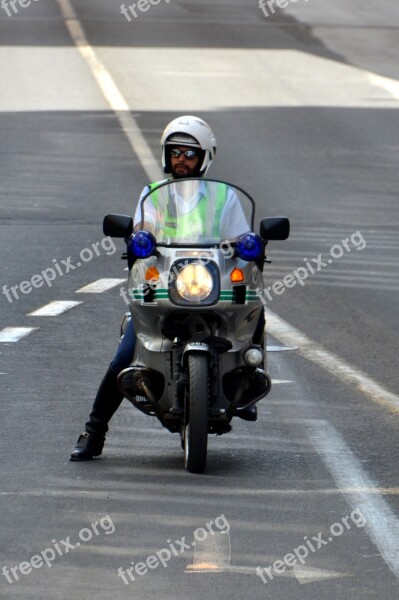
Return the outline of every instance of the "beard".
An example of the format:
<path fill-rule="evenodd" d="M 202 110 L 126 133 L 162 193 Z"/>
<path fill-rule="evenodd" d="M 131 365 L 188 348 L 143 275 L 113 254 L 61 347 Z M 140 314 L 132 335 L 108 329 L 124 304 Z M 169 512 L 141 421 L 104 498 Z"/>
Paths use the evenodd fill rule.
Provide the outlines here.
<path fill-rule="evenodd" d="M 177 165 L 172 169 L 171 173 L 173 178 L 176 179 L 194 177 L 200 176 L 197 168 L 192 168 L 186 165 Z"/>

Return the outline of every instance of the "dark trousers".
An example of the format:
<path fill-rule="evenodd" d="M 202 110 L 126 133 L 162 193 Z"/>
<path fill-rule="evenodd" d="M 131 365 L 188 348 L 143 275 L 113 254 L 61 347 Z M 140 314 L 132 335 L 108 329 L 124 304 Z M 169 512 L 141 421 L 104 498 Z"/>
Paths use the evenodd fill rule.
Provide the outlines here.
<path fill-rule="evenodd" d="M 116 353 L 99 387 L 92 409 L 89 420 L 86 424 L 87 433 L 103 435 L 108 431 L 108 423 L 120 405 L 123 399 L 123 395 L 119 390 L 117 386 L 117 377 L 121 371 L 129 366 L 133 359 L 134 351 L 136 340 L 136 336 L 132 320 L 130 320 Z"/>

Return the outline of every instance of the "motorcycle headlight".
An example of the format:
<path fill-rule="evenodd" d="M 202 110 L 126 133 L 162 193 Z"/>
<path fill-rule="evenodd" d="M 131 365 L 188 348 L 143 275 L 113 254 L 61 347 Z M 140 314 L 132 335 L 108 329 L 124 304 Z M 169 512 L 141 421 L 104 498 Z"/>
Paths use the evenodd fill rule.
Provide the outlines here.
<path fill-rule="evenodd" d="M 209 270 L 203 265 L 196 263 L 191 263 L 181 269 L 176 278 L 176 289 L 179 295 L 186 301 L 198 302 L 208 298 L 212 291 L 214 286 L 212 276 Z"/>

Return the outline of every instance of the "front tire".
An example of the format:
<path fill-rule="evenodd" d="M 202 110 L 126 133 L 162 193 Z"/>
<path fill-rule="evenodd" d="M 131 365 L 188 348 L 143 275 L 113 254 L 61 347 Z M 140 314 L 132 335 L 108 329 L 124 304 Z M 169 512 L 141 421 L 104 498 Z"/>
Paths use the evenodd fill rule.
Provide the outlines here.
<path fill-rule="evenodd" d="M 209 374 L 208 363 L 208 357 L 204 354 L 189 354 L 188 359 L 188 369 L 189 381 L 186 395 L 185 418 L 184 444 L 185 460 L 185 468 L 192 473 L 202 473 L 205 469 L 207 457 L 208 423 Z"/>

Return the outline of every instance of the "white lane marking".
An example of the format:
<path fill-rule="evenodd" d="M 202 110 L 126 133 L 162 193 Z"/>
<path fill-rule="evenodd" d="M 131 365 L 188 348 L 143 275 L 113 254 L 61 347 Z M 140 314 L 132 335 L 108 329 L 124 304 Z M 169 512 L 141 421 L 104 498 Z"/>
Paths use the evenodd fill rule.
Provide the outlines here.
<path fill-rule="evenodd" d="M 385 488 L 381 487 L 365 488 L 357 488 L 353 487 L 347 488 L 297 489 L 296 490 L 283 488 L 266 490 L 258 489 L 250 489 L 246 490 L 242 487 L 237 489 L 233 488 L 228 488 L 228 495 L 232 497 L 232 503 L 236 502 L 234 498 L 239 496 L 247 500 L 247 496 L 252 501 L 253 497 L 259 498 L 263 501 L 270 497 L 279 497 L 284 498 L 285 496 L 302 497 L 313 496 L 317 494 L 321 496 L 338 496 L 363 493 L 368 494 L 392 496 L 399 496 L 399 488 Z M 0 491 L 0 497 L 62 497 L 74 498 L 90 496 L 91 494 L 98 499 L 107 499 L 110 492 L 91 489 L 87 490 L 71 490 L 67 491 L 43 490 L 28 490 L 5 492 Z M 193 504 L 204 505 L 204 500 L 203 496 L 212 494 L 212 496 L 226 496 L 226 488 L 218 490 L 213 489 L 206 489 L 203 494 L 198 495 Z M 154 491 L 153 486 L 150 491 L 146 485 L 144 490 L 136 495 L 137 499 L 143 502 L 147 502 L 152 498 Z M 126 496 L 124 492 L 112 491 L 112 498 L 115 500 L 123 500 Z M 165 486 L 158 484 L 160 492 L 165 492 Z M 181 504 L 187 501 L 183 498 L 180 498 L 176 501 Z M 168 490 L 167 493 L 172 496 L 175 496 L 175 489 L 173 493 Z M 193 493 L 198 493 L 198 487 L 193 489 Z M 161 523 L 163 517 L 159 515 L 159 522 Z M 244 438 L 248 440 L 248 436 L 240 436 Z M 70 465 L 66 461 L 65 465 Z M 270 443 L 270 439 L 266 440 Z"/>
<path fill-rule="evenodd" d="M 289 569 L 279 573 L 273 571 L 273 578 L 277 577 L 280 578 L 296 578 L 300 584 L 304 584 L 333 578 L 350 576 L 349 574 L 311 567 L 294 565 L 293 569 Z M 229 573 L 227 572 L 249 575 L 258 575 L 256 568 L 241 566 L 218 566 L 205 563 L 197 566 L 193 565 L 188 565 L 184 573 Z"/>
<path fill-rule="evenodd" d="M 129 106 L 116 84 L 112 76 L 89 43 L 83 27 L 76 14 L 69 0 L 57 0 L 62 15 L 66 26 L 75 45 L 88 66 L 106 100 L 115 114 L 135 154 L 139 159 L 150 181 L 159 181 L 163 176 L 161 169 L 141 131 L 135 118 L 131 115 Z"/>
<path fill-rule="evenodd" d="M 0 331 L 0 343 L 17 342 L 21 339 L 25 337 L 34 331 L 38 329 L 37 327 L 7 327 Z"/>
<path fill-rule="evenodd" d="M 249 575 L 258 575 L 257 568 L 246 566 L 230 565 L 230 560 L 228 564 L 224 564 L 217 557 L 212 557 L 214 561 L 209 561 L 209 556 L 205 556 L 196 560 L 196 556 L 193 564 L 186 566 L 185 573 L 235 573 Z M 334 578 L 350 576 L 349 574 L 321 569 L 304 565 L 294 565 L 293 569 L 286 569 L 281 572 L 273 571 L 273 580 L 275 577 L 296 578 L 300 584 L 304 584 Z"/>
<path fill-rule="evenodd" d="M 367 72 L 369 80 L 372 85 L 375 85 L 381 88 L 390 94 L 395 98 L 399 100 L 399 81 L 394 79 L 381 76 L 376 74 L 372 72 Z"/>
<path fill-rule="evenodd" d="M 70 309 L 82 303 L 81 301 L 54 301 L 28 314 L 28 316 L 57 316 Z"/>
<path fill-rule="evenodd" d="M 252 567 L 228 565 L 218 565 L 211 563 L 199 563 L 196 565 L 187 565 L 187 566 L 184 572 L 187 573 L 227 573 L 229 572 L 234 573 L 238 573 L 248 575 L 256 575 L 256 568 Z M 292 571 L 288 571 L 283 573 L 279 574 L 281 576 L 290 577 L 294 576 Z"/>
<path fill-rule="evenodd" d="M 300 584 L 305 584 L 317 581 L 325 580 L 333 578 L 344 577 L 349 576 L 349 574 L 311 567 L 304 565 L 299 565 L 295 564 L 293 568 L 293 574 L 296 578 Z"/>
<path fill-rule="evenodd" d="M 309 360 L 317 364 L 333 375 L 337 377 L 345 383 L 353 386 L 362 393 L 375 402 L 384 406 L 395 412 L 399 413 L 399 397 L 382 386 L 366 374 L 346 362 L 334 354 L 326 350 L 303 333 L 286 322 L 271 311 L 266 308 L 266 314 L 267 332 L 284 344 L 297 346 L 299 353 Z"/>
<path fill-rule="evenodd" d="M 399 520 L 383 497 L 377 492 L 378 486 L 363 469 L 360 462 L 335 428 L 325 420 L 316 420 L 306 427 L 308 437 L 334 479 L 354 509 L 360 509 L 366 520 L 365 530 L 378 549 L 381 555 L 394 574 L 399 578 Z M 360 491 L 352 493 L 346 489 L 353 487 L 374 489 L 374 494 Z"/>
<path fill-rule="evenodd" d="M 126 282 L 126 279 L 108 278 L 102 278 L 75 291 L 75 293 L 101 293 L 119 285 Z"/>
<path fill-rule="evenodd" d="M 291 380 L 286 380 L 272 379 L 272 383 L 273 385 L 280 384 L 291 383 L 295 383 Z"/>
<path fill-rule="evenodd" d="M 267 345 L 266 349 L 268 353 L 269 352 L 278 352 L 291 350 L 295 350 L 298 348 L 294 347 L 286 346 L 270 345 Z"/>
<path fill-rule="evenodd" d="M 192 572 L 217 571 L 221 568 L 230 568 L 231 550 L 230 534 L 228 530 L 224 533 L 215 533 L 211 536 L 207 536 L 202 542 L 197 540 L 191 544 L 194 548 L 194 557 L 192 565 L 188 565 L 185 572 Z"/>

